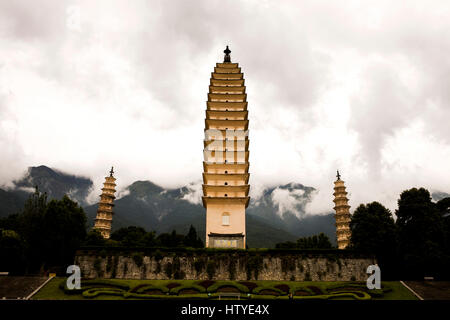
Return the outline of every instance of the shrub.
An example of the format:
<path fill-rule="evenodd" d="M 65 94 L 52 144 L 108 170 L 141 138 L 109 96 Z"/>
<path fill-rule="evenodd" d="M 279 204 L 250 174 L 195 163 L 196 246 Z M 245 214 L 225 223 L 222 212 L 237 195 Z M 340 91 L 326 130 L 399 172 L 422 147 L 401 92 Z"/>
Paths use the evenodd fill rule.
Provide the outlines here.
<path fill-rule="evenodd" d="M 272 291 L 273 292 L 277 293 L 280 295 L 285 295 L 288 293 L 284 291 L 275 287 L 267 286 L 260 286 L 253 290 L 253 293 L 258 294 L 259 294 L 261 291 L 263 295 L 268 295 L 268 293 Z M 269 294 L 272 295 L 274 294 Z"/>
<path fill-rule="evenodd" d="M 137 288 L 131 292 L 140 293 L 144 293 L 147 291 L 154 290 L 158 290 L 164 293 L 170 292 L 169 291 L 169 290 L 166 286 L 162 285 L 158 285 L 148 284 L 147 285 L 143 285 L 136 289 Z"/>
<path fill-rule="evenodd" d="M 158 248 L 154 253 L 153 255 L 156 261 L 159 261 L 163 259 L 163 255 L 161 251 Z"/>
<path fill-rule="evenodd" d="M 246 264 L 247 280 L 250 280 L 252 276 L 252 272 L 253 273 L 256 280 L 258 279 L 259 271 L 261 269 L 263 262 L 263 257 L 259 255 L 249 256 L 247 263 Z"/>
<path fill-rule="evenodd" d="M 299 286 L 295 286 L 297 287 L 293 287 L 290 289 L 290 293 L 293 293 L 294 295 L 298 292 L 304 292 L 308 294 L 309 295 L 314 295 L 314 292 L 310 289 L 307 287 Z"/>
<path fill-rule="evenodd" d="M 236 267 L 236 260 L 231 257 L 229 259 L 228 269 L 229 275 L 230 280 L 234 280 L 235 279 Z"/>
<path fill-rule="evenodd" d="M 259 286 L 256 283 L 247 281 L 239 281 L 241 282 L 237 282 L 243 285 L 247 286 L 247 288 L 248 288 L 251 293 L 253 289 Z"/>
<path fill-rule="evenodd" d="M 194 267 L 197 275 L 198 275 L 205 269 L 206 259 L 202 257 L 199 257 L 198 259 L 197 257 L 194 263 Z"/>
<path fill-rule="evenodd" d="M 165 264 L 164 271 L 168 278 L 171 278 L 172 274 L 172 264 L 173 263 L 169 262 Z"/>
<path fill-rule="evenodd" d="M 215 273 L 216 265 L 214 261 L 210 260 L 209 262 L 208 260 L 206 271 L 210 280 L 214 277 Z"/>
<path fill-rule="evenodd" d="M 166 286 L 169 290 L 179 286 L 181 286 L 181 284 L 174 282 L 167 284 Z"/>
<path fill-rule="evenodd" d="M 219 289 L 225 287 L 231 287 L 236 288 L 239 292 L 244 293 L 248 293 L 249 291 L 248 287 L 242 284 L 236 282 L 226 281 L 217 281 L 217 282 L 207 288 L 207 292 L 215 292 Z"/>
<path fill-rule="evenodd" d="M 284 284 L 277 284 L 279 285 L 275 285 L 274 288 L 276 288 L 286 293 L 290 293 L 289 292 L 290 289 L 288 285 Z"/>
<path fill-rule="evenodd" d="M 175 294 L 179 294 L 180 291 L 185 290 L 193 290 L 199 293 L 203 293 L 206 292 L 206 289 L 202 286 L 195 284 L 188 284 L 184 285 L 178 286 L 170 290 L 171 293 Z"/>
<path fill-rule="evenodd" d="M 142 266 L 143 262 L 143 254 L 139 252 L 140 253 L 134 253 L 132 254 L 132 258 L 137 266 L 140 267 Z"/>
<path fill-rule="evenodd" d="M 215 283 L 217 281 L 209 280 L 203 280 L 205 281 L 201 281 L 197 283 L 199 285 L 205 288 L 206 289 Z"/>
<path fill-rule="evenodd" d="M 98 276 L 100 277 L 101 271 L 102 273 L 101 265 L 102 259 L 98 257 L 97 257 L 94 262 L 94 268 L 96 271 Z"/>

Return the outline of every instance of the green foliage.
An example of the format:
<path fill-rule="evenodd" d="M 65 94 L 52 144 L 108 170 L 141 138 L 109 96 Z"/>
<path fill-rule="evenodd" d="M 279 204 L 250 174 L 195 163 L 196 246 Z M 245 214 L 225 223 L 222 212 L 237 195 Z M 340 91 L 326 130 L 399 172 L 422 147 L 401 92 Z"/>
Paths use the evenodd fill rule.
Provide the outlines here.
<path fill-rule="evenodd" d="M 206 266 L 207 260 L 205 258 L 201 257 L 198 257 L 195 259 L 194 266 L 197 276 L 198 275 L 205 269 L 205 264 Z"/>
<path fill-rule="evenodd" d="M 153 255 L 156 261 L 158 261 L 162 260 L 164 256 L 163 255 L 161 251 L 160 250 L 156 250 Z"/>
<path fill-rule="evenodd" d="M 228 287 L 232 287 L 238 290 L 242 293 L 248 293 L 249 291 L 248 287 L 242 284 L 232 281 L 216 281 L 216 282 L 207 288 L 207 292 L 213 293 L 218 291 L 221 288 Z"/>
<path fill-rule="evenodd" d="M 281 268 L 283 273 L 285 273 L 295 271 L 296 265 L 296 258 L 292 256 L 281 256 Z"/>
<path fill-rule="evenodd" d="M 14 227 L 14 231 L 18 236 L 16 245 L 16 249 L 20 257 L 20 265 L 13 266 L 12 272 L 25 271 L 32 273 L 56 267 L 57 268 L 64 269 L 68 265 L 72 264 L 75 251 L 84 241 L 86 237 L 86 217 L 83 209 L 65 195 L 61 200 L 53 200 L 47 203 L 47 195 L 42 193 L 36 188 L 35 192 L 29 196 L 21 213 L 0 221 L 0 225 L 8 225 Z M 16 261 L 18 258 L 8 250 L 8 244 L 4 244 L 0 243 L 0 261 Z M 12 239 L 11 236 L 2 236 L 3 239 Z M 4 265 L 0 262 L 0 266 Z"/>
<path fill-rule="evenodd" d="M 296 243 L 289 241 L 281 243 L 277 243 L 275 247 L 277 248 L 294 249 L 331 249 L 332 245 L 327 235 L 321 233 L 318 235 L 314 235 L 310 237 L 299 238 Z"/>
<path fill-rule="evenodd" d="M 351 230 L 351 246 L 354 250 L 361 251 L 376 255 L 379 265 L 383 271 L 384 277 L 393 277 L 392 270 L 396 263 L 397 233 L 397 229 L 394 220 L 390 211 L 378 202 L 373 202 L 365 205 L 361 204 L 355 211 L 351 218 L 350 226 Z"/>
<path fill-rule="evenodd" d="M 112 233 L 110 238 L 113 240 L 119 241 L 123 246 L 128 247 L 137 247 L 144 246 L 144 238 L 147 233 L 142 227 L 130 226 L 129 227 L 120 229 Z"/>
<path fill-rule="evenodd" d="M 184 238 L 184 245 L 188 247 L 198 248 L 202 248 L 204 246 L 203 242 L 197 235 L 196 229 L 191 225 L 188 233 Z"/>
<path fill-rule="evenodd" d="M 246 268 L 247 280 L 250 280 L 253 274 L 255 279 L 257 280 L 258 279 L 259 271 L 262 267 L 263 261 L 263 257 L 260 255 L 251 255 L 248 259 L 246 264 Z"/>
<path fill-rule="evenodd" d="M 87 246 L 104 246 L 106 245 L 106 241 L 105 240 L 98 229 L 93 229 L 88 233 L 84 242 L 84 245 Z"/>
<path fill-rule="evenodd" d="M 173 270 L 172 265 L 172 263 L 171 262 L 167 262 L 164 267 L 164 271 L 165 273 L 168 278 L 171 278 Z"/>
<path fill-rule="evenodd" d="M 402 192 L 398 201 L 398 208 L 396 211 L 397 219 L 396 223 L 399 231 L 399 250 L 402 256 L 403 270 L 406 274 L 404 276 L 410 278 L 418 278 L 423 279 L 423 276 L 448 277 L 448 273 L 450 258 L 450 253 L 446 250 L 446 242 L 445 221 L 439 206 L 432 202 L 429 192 L 423 188 L 413 188 Z"/>
<path fill-rule="evenodd" d="M 136 287 L 131 291 L 138 293 L 145 293 L 146 291 L 153 290 L 159 290 L 164 293 L 170 292 L 169 291 L 169 290 L 166 286 L 162 285 L 150 284 L 145 284 L 138 287 Z"/>
<path fill-rule="evenodd" d="M 312 280 L 311 276 L 309 272 L 306 272 L 305 275 L 304 281 L 312 281 Z"/>
<path fill-rule="evenodd" d="M 13 230 L 4 230 L 0 229 L 0 270 L 8 270 L 12 274 L 24 272 L 24 264 L 26 263 L 25 252 L 25 244 L 23 240 L 17 232 Z"/>
<path fill-rule="evenodd" d="M 136 252 L 132 254 L 132 258 L 137 266 L 140 267 L 142 266 L 143 262 L 143 254 L 140 252 Z"/>
<path fill-rule="evenodd" d="M 280 295 L 284 295 L 288 294 L 284 291 L 277 288 L 273 286 L 267 285 L 269 286 L 259 286 L 252 291 L 253 293 L 258 294 L 262 291 L 267 290 L 273 291 L 279 294 Z"/>
<path fill-rule="evenodd" d="M 170 293 L 177 294 L 178 294 L 183 290 L 194 290 L 200 293 L 202 293 L 206 292 L 206 289 L 202 286 L 195 284 L 183 284 L 185 285 L 178 286 L 171 289 L 170 288 Z"/>
<path fill-rule="evenodd" d="M 216 270 L 216 263 L 212 260 L 208 260 L 207 264 L 206 271 L 208 275 L 208 278 L 211 279 L 214 277 Z"/>
<path fill-rule="evenodd" d="M 228 262 L 228 268 L 229 276 L 230 280 L 234 280 L 235 279 L 236 271 L 236 261 L 233 257 L 229 257 Z"/>
<path fill-rule="evenodd" d="M 102 268 L 101 267 L 102 259 L 98 257 L 97 257 L 94 262 L 94 268 L 96 271 L 98 276 L 100 277 L 102 272 Z"/>

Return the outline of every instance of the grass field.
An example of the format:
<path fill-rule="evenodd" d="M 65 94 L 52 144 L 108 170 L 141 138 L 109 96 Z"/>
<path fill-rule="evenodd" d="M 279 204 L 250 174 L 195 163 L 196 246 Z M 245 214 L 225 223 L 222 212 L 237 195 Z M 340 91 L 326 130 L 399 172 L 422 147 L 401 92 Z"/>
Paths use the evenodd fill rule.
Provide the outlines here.
<path fill-rule="evenodd" d="M 104 279 L 86 280 L 81 282 L 82 290 L 68 290 L 65 286 L 66 278 L 54 278 L 31 299 L 60 300 L 77 300 L 90 299 L 101 300 L 148 299 L 218 299 L 223 292 L 239 294 L 241 299 L 289 299 L 290 293 L 293 299 L 336 300 L 344 299 L 361 300 L 416 300 L 415 296 L 399 282 L 382 282 L 382 290 L 368 290 L 364 282 L 306 282 L 284 281 L 211 281 L 189 280 L 138 280 Z"/>

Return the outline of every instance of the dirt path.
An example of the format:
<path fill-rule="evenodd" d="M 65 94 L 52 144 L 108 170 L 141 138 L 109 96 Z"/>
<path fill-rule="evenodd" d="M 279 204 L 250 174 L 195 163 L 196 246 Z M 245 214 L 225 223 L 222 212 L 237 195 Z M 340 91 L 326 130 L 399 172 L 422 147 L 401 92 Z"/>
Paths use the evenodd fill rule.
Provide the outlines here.
<path fill-rule="evenodd" d="M 0 299 L 6 298 L 7 299 L 25 299 L 29 295 L 48 279 L 48 277 L 32 276 L 0 276 Z"/>
<path fill-rule="evenodd" d="M 450 281 L 405 281 L 405 283 L 425 300 L 450 300 Z"/>

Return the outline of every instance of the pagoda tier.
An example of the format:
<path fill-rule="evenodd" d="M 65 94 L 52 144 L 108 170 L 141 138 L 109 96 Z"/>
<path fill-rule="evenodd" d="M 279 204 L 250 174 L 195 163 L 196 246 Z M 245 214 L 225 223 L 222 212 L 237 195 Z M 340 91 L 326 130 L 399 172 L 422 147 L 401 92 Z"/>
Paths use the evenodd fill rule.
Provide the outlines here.
<path fill-rule="evenodd" d="M 112 220 L 115 195 L 115 183 L 116 179 L 113 175 L 113 169 L 111 169 L 109 177 L 105 177 L 104 187 L 101 189 L 102 193 L 100 196 L 100 200 L 95 221 L 94 229 L 99 230 L 104 239 L 109 239 L 111 231 Z"/>
<path fill-rule="evenodd" d="M 203 205 L 206 209 L 206 247 L 228 247 L 245 248 L 246 239 L 245 210 L 249 203 L 249 153 L 247 97 L 244 77 L 241 69 L 237 63 L 231 63 L 230 52 L 227 46 L 224 63 L 217 63 L 211 76 L 206 110 L 203 172 Z"/>
<path fill-rule="evenodd" d="M 335 192 L 333 194 L 335 198 L 333 201 L 335 204 L 334 209 L 336 212 L 335 216 L 336 226 L 336 232 L 338 248 L 341 249 L 345 249 L 349 245 L 350 241 L 351 232 L 350 227 L 350 220 L 351 220 L 348 202 L 347 194 L 344 183 L 340 178 L 339 171 L 338 174 L 338 179 L 334 182 L 335 186 L 334 188 Z"/>

